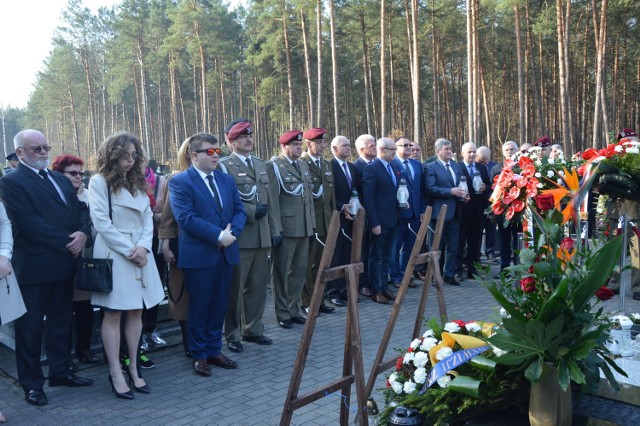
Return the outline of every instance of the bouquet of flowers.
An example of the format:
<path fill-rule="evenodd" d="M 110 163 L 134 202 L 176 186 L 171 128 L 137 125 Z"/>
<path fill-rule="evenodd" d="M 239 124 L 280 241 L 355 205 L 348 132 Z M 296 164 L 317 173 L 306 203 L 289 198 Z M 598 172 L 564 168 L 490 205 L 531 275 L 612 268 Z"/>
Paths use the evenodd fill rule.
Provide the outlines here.
<path fill-rule="evenodd" d="M 533 147 L 522 155 L 531 159 L 536 170 L 534 175 L 542 186 L 538 187 L 543 190 L 556 188 L 557 184 L 562 184 L 562 179 L 565 175 L 565 169 L 569 170 L 580 167 L 584 162 L 582 159 L 577 160 L 571 159 L 566 161 L 563 152 L 559 154 L 558 158 L 554 159 L 541 155 L 541 147 Z"/>
<path fill-rule="evenodd" d="M 599 176 L 598 189 L 601 194 L 607 194 L 614 198 L 619 198 L 640 201 L 640 142 L 635 138 L 623 138 L 615 142 L 600 150 L 590 149 L 585 150 L 582 154 L 582 158 L 590 164 L 600 164 L 599 171 Z"/>
<path fill-rule="evenodd" d="M 533 160 L 525 156 L 520 156 L 517 161 L 511 160 L 506 161 L 500 174 L 494 178 L 494 190 L 490 198 L 491 206 L 491 212 L 496 216 L 504 217 L 505 224 L 514 219 L 518 219 L 523 214 L 523 210 L 527 207 L 528 199 L 537 195 L 538 191 L 541 186 L 540 182 L 536 176 L 536 169 L 533 164 Z"/>
<path fill-rule="evenodd" d="M 492 324 L 471 321 L 467 322 L 456 320 L 440 326 L 436 321 L 429 322 L 429 329 L 419 338 L 412 341 L 406 350 L 401 351 L 394 371 L 387 377 L 387 386 L 384 390 L 386 405 L 379 418 L 384 425 L 390 412 L 397 404 L 418 409 L 425 418 L 428 424 L 442 424 L 471 419 L 484 412 L 516 405 L 523 410 L 527 402 L 512 395 L 527 386 L 514 369 L 499 366 L 492 359 L 503 352 L 486 344 L 484 339 L 492 333 Z"/>

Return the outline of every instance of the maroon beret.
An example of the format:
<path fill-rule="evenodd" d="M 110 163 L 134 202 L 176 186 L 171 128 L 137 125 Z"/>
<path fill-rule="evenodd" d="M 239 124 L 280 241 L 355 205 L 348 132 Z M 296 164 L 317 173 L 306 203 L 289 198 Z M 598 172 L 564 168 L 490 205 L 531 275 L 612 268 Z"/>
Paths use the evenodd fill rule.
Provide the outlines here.
<path fill-rule="evenodd" d="M 303 133 L 303 137 L 308 140 L 313 140 L 320 139 L 325 140 L 326 138 L 327 131 L 323 128 L 312 128 L 307 130 Z"/>
<path fill-rule="evenodd" d="M 624 128 L 623 130 L 618 133 L 617 138 L 619 140 L 623 138 L 630 137 L 637 137 L 637 134 L 633 129 L 629 128 Z"/>
<path fill-rule="evenodd" d="M 547 136 L 542 136 L 544 137 L 540 137 L 535 143 L 534 146 L 539 147 L 546 148 L 544 147 L 549 147 L 551 144 L 550 138 Z"/>
<path fill-rule="evenodd" d="M 228 135 L 228 140 L 234 140 L 238 138 L 243 135 L 249 135 L 253 134 L 251 124 L 248 122 L 242 122 L 236 124 L 229 130 Z"/>
<path fill-rule="evenodd" d="M 302 139 L 302 132 L 298 131 L 300 130 L 290 130 L 282 134 L 279 139 L 279 143 L 283 145 L 286 145 L 291 142 L 296 141 L 301 141 Z"/>

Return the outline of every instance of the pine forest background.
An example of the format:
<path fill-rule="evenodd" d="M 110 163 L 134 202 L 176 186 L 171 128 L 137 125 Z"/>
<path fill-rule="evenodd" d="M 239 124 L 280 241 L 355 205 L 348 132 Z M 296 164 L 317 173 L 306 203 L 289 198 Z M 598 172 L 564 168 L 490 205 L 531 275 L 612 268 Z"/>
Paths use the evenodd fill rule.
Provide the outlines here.
<path fill-rule="evenodd" d="M 44 130 L 56 154 L 67 151 L 92 161 L 101 142 L 115 130 L 127 130 L 139 136 L 153 160 L 174 165 L 177 148 L 186 137 L 201 130 L 216 134 L 223 142 L 224 125 L 240 115 L 254 122 L 257 155 L 268 159 L 277 149 L 277 137 L 289 128 L 326 127 L 330 137 L 343 133 L 353 141 L 360 134 L 406 136 L 422 145 L 424 159 L 433 153 L 433 140 L 442 136 L 452 140 L 457 149 L 467 140 L 492 147 L 496 159 L 505 140 L 533 142 L 546 133 L 568 153 L 605 145 L 613 133 L 624 127 L 638 128 L 640 104 L 640 1 L 631 0 L 248 0 L 234 9 L 223 0 L 124 0 L 120 6 L 92 13 L 80 0 L 70 0 L 55 38 L 54 47 L 39 73 L 27 109 L 1 108 L 3 153 L 13 153 L 12 135 L 26 127 Z M 15 57 L 8 66 L 20 66 Z"/>

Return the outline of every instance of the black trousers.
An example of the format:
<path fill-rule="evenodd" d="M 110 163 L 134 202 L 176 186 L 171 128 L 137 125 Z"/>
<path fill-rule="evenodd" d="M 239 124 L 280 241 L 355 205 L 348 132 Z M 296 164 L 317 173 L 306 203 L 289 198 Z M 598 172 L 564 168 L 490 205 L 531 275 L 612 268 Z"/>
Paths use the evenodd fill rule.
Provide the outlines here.
<path fill-rule="evenodd" d="M 76 337 L 76 342 L 75 353 L 77 354 L 83 351 L 90 350 L 91 337 L 93 329 L 93 309 L 89 300 L 85 300 L 83 301 L 77 301 L 73 302 L 74 321 L 74 325 Z"/>
<path fill-rule="evenodd" d="M 43 334 L 43 320 L 46 314 L 47 324 L 45 336 L 45 349 L 49 365 L 49 377 L 63 377 L 67 375 L 70 358 L 68 343 L 68 338 L 71 331 L 72 317 L 73 278 L 65 280 L 20 287 L 27 312 L 15 321 L 16 360 L 19 383 L 25 391 L 42 388 L 44 384 L 44 376 L 40 363 L 40 359 Z"/>

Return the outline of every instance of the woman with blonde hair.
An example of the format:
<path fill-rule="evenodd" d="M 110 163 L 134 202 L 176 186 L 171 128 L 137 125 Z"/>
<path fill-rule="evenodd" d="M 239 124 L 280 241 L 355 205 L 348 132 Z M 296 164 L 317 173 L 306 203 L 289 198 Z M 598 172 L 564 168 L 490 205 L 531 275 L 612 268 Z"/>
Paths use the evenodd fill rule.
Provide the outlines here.
<path fill-rule="evenodd" d="M 177 242 L 179 234 L 179 230 L 172 211 L 167 190 L 167 194 L 164 199 L 163 213 L 158 232 L 158 236 L 162 244 L 162 250 L 165 260 L 169 265 L 169 275 L 167 284 L 168 294 L 168 313 L 169 317 L 179 322 L 181 328 L 183 345 L 185 356 L 190 357 L 191 355 L 188 345 L 188 330 L 187 325 L 189 301 L 189 294 L 184 282 L 182 269 L 177 267 Z M 183 142 L 178 151 L 178 164 L 179 170 L 167 177 L 167 188 L 169 180 L 178 173 L 187 169 L 191 166 L 189 147 L 192 137 L 189 137 Z"/>
<path fill-rule="evenodd" d="M 153 231 L 153 221 L 143 168 L 144 156 L 140 141 L 134 135 L 124 132 L 118 132 L 109 136 L 99 149 L 97 161 L 97 174 L 91 178 L 89 188 L 90 212 L 94 227 L 97 232 L 93 254 L 95 258 L 113 258 L 113 291 L 109 293 L 92 293 L 92 304 L 103 307 L 102 339 L 110 370 L 109 381 L 118 399 L 134 399 L 130 386 L 140 393 L 149 393 L 150 389 L 139 373 L 137 353 L 142 330 L 142 308 L 156 306 L 165 296 L 151 250 Z M 125 320 L 124 331 L 130 363 L 126 372 L 130 380 L 128 386 L 119 362 L 120 322 L 123 315 Z"/>

